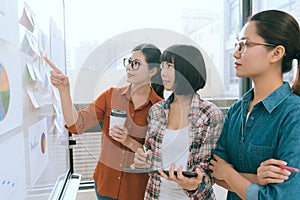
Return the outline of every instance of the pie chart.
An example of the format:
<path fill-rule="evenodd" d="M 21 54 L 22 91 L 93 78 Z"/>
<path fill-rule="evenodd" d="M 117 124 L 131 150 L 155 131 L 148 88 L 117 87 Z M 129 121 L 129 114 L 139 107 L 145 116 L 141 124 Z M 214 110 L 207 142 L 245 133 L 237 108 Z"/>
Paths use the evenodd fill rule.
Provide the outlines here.
<path fill-rule="evenodd" d="M 8 76 L 4 66 L 0 62 L 0 121 L 2 121 L 5 117 L 7 113 L 9 107 L 10 97 L 10 89 Z"/>
<path fill-rule="evenodd" d="M 46 150 L 46 142 L 45 133 L 42 133 L 41 138 L 41 152 L 44 154 Z"/>

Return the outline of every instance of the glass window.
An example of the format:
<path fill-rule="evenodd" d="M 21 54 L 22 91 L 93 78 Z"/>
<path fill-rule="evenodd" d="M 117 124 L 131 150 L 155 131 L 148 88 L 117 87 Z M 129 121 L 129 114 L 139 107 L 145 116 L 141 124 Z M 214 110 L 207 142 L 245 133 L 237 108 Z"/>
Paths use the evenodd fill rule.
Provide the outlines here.
<path fill-rule="evenodd" d="M 89 103 L 105 89 L 111 86 L 119 86 L 127 84 L 124 80 L 124 69 L 122 65 L 122 59 L 127 56 L 135 45 L 144 42 L 152 42 L 163 50 L 174 43 L 188 43 L 198 46 L 206 56 L 208 79 L 205 89 L 200 92 L 203 97 L 215 101 L 219 106 L 224 107 L 230 106 L 240 96 L 239 89 L 240 78 L 236 78 L 232 54 L 237 31 L 241 26 L 239 1 L 233 0 L 220 0 L 201 1 L 197 0 L 179 1 L 163 0 L 165 1 L 154 0 L 141 3 L 137 0 L 119 1 L 117 5 L 114 1 L 104 1 L 92 0 L 80 1 L 66 0 L 66 14 L 67 64 L 73 90 L 73 98 L 75 103 Z M 96 134 L 99 140 L 94 139 L 95 134 L 85 134 L 78 137 L 80 144 L 74 147 L 74 151 L 87 152 L 85 157 L 75 153 L 75 172 L 80 169 L 84 180 L 92 180 L 93 169 L 98 159 L 101 134 Z M 287 10 L 299 20 L 300 10 L 299 1 L 285 0 L 276 2 L 271 0 L 253 0 L 253 13 L 263 9 L 274 8 Z M 89 159 L 88 175 L 84 175 L 83 168 L 88 164 L 84 160 Z M 86 141 L 94 140 L 91 148 Z M 285 78 L 292 81 L 291 72 Z"/>
<path fill-rule="evenodd" d="M 280 1 L 262 0 L 264 1 L 255 0 L 257 1 L 253 1 L 253 13 L 264 10 L 271 9 L 277 9 L 285 11 L 292 15 L 294 17 L 295 17 L 299 24 L 300 20 L 300 2 L 295 0 L 284 0 Z M 290 72 L 284 73 L 284 77 L 283 75 L 284 80 L 292 84 L 295 79 L 296 75 L 297 67 L 296 65 L 293 65 L 293 69 Z"/>
<path fill-rule="evenodd" d="M 86 2 L 76 1 L 66 0 L 66 9 L 67 59 L 68 72 L 70 76 L 74 90 L 74 101 L 89 102 L 108 86 L 102 83 L 106 77 L 102 76 L 115 68 L 125 71 L 119 65 L 120 61 L 124 55 L 128 54 L 133 47 L 141 41 L 154 43 L 163 50 L 169 46 L 176 43 L 189 43 L 198 46 L 205 53 L 207 62 L 208 79 L 207 84 L 204 90 L 200 92 L 204 98 L 209 98 L 238 97 L 238 91 L 231 92 L 227 83 L 238 84 L 229 80 L 226 74 L 230 74 L 230 66 L 224 64 L 227 59 L 227 55 L 228 50 L 233 48 L 233 41 L 232 36 L 236 31 L 236 26 L 238 23 L 238 3 L 235 1 L 229 1 L 230 5 L 227 9 L 232 12 L 224 12 L 224 9 L 227 5 L 227 1 L 222 1 L 214 0 L 207 2 L 195 0 L 183 1 L 163 1 L 155 0 L 141 5 L 140 1 L 134 0 L 118 2 L 118 6 L 112 1 L 95 1 L 89 0 Z M 89 84 L 89 91 L 77 93 L 82 87 L 87 88 L 85 84 Z M 117 80 L 109 82 L 120 85 L 127 84 L 122 81 Z M 94 79 L 84 83 L 85 78 L 83 74 Z M 98 74 L 94 76 L 88 76 L 94 69 Z M 113 77 L 116 79 L 122 79 L 122 77 Z M 227 44 L 223 41 L 229 41 Z"/>
<path fill-rule="evenodd" d="M 128 55 L 133 47 L 142 42 L 151 42 L 157 45 L 162 50 L 175 43 L 187 43 L 195 45 L 201 49 L 206 58 L 208 77 L 207 84 L 204 90 L 200 91 L 202 97 L 213 100 L 222 107 L 226 107 L 239 97 L 238 80 L 235 76 L 232 55 L 239 14 L 239 4 L 234 0 L 222 1 L 216 0 L 206 1 L 192 0 L 175 2 L 170 0 L 162 1 L 156 0 L 144 2 L 142 6 L 139 0 L 119 1 L 117 7 L 115 1 L 99 1 L 95 0 L 79 1 L 66 0 L 66 24 L 67 52 L 66 56 L 68 72 L 73 90 L 73 97 L 74 103 L 89 103 L 104 90 L 111 86 L 119 86 L 127 84 L 124 80 L 125 71 L 122 65 L 122 59 Z M 99 156 L 101 133 L 87 133 L 80 136 L 73 136 L 78 141 L 74 148 L 74 163 L 75 173 L 83 174 L 82 181 L 92 181 L 93 171 Z M 232 101 L 221 101 L 228 98 L 233 99 Z"/>

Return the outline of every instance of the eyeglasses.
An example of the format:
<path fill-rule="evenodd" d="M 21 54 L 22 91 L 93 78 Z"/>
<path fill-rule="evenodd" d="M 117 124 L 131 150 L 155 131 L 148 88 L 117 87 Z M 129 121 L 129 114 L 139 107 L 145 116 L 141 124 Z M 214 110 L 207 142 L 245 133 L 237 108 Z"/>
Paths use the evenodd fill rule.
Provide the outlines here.
<path fill-rule="evenodd" d="M 245 47 L 250 46 L 261 45 L 269 47 L 276 47 L 277 45 L 266 43 L 248 42 L 250 41 L 244 40 L 240 40 L 236 43 L 235 44 L 235 51 L 239 52 L 237 53 L 242 53 L 242 54 L 246 52 L 247 48 Z"/>
<path fill-rule="evenodd" d="M 128 58 L 124 58 L 123 60 L 123 64 L 125 68 L 129 65 L 131 66 L 132 70 L 138 70 L 140 67 L 141 66 L 145 64 L 141 64 L 139 61 L 135 60 L 132 60 Z"/>

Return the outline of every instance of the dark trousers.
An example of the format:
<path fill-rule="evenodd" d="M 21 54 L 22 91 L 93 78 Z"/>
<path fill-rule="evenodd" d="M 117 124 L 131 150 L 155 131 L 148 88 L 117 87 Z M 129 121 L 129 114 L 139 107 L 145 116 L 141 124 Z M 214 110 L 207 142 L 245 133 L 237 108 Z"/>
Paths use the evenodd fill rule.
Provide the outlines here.
<path fill-rule="evenodd" d="M 95 188 L 96 195 L 98 199 L 99 200 L 118 200 L 113 198 L 102 196 L 100 196 L 97 192 L 97 187 L 96 182 L 94 186 Z"/>

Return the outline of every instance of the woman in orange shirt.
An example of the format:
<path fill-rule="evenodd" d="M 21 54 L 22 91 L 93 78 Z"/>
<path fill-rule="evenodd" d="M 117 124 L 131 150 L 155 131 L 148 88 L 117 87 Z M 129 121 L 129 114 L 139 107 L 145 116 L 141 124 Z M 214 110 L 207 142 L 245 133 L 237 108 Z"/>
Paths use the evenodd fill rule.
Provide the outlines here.
<path fill-rule="evenodd" d="M 74 134 L 81 134 L 86 130 L 98 123 L 103 119 L 101 148 L 100 157 L 94 172 L 94 176 L 96 192 L 98 199 L 141 200 L 143 198 L 148 178 L 148 174 L 135 174 L 122 172 L 122 168 L 129 167 L 133 163 L 134 153 L 144 142 L 147 126 L 147 115 L 151 106 L 157 102 L 162 100 L 163 92 L 159 71 L 161 51 L 155 46 L 151 44 L 141 44 L 134 48 L 130 58 L 124 58 L 123 62 L 126 70 L 128 86 L 120 88 L 111 87 L 101 94 L 91 103 L 86 108 L 76 111 L 73 105 L 70 93 L 70 88 L 69 79 L 47 59 L 45 59 L 48 64 L 52 66 L 51 77 L 51 82 L 59 91 L 62 104 L 62 109 L 67 129 Z M 127 117 L 125 126 L 115 126 L 109 130 L 110 116 L 111 109 L 121 109 L 127 111 Z"/>

